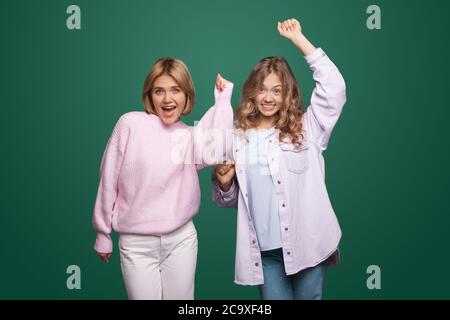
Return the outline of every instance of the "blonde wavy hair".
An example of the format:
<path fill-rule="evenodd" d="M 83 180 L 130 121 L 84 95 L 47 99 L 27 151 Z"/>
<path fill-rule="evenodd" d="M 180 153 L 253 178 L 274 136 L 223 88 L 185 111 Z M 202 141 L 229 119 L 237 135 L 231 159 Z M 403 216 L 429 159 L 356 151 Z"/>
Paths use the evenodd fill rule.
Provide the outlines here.
<path fill-rule="evenodd" d="M 195 102 L 195 90 L 192 78 L 186 65 L 180 60 L 174 58 L 166 57 L 165 58 L 161 58 L 156 61 L 151 68 L 145 80 L 143 88 L 142 99 L 147 113 L 152 114 L 156 114 L 155 108 L 152 100 L 151 91 L 153 88 L 154 83 L 157 78 L 163 75 L 167 75 L 172 77 L 186 96 L 186 104 L 182 114 L 185 115 L 189 114 L 193 109 Z"/>
<path fill-rule="evenodd" d="M 241 102 L 237 110 L 237 126 L 245 132 L 249 129 L 256 127 L 259 120 L 260 113 L 256 105 L 255 100 L 258 93 L 258 89 L 262 86 L 265 79 L 269 74 L 274 73 L 279 77 L 282 83 L 282 92 L 283 102 L 281 107 L 276 115 L 275 128 L 280 130 L 279 140 L 287 140 L 293 144 L 297 149 L 301 146 L 304 137 L 302 131 L 303 127 L 302 123 L 303 109 L 303 105 L 301 93 L 295 77 L 287 61 L 281 57 L 268 57 L 259 61 L 255 66 L 243 86 Z"/>

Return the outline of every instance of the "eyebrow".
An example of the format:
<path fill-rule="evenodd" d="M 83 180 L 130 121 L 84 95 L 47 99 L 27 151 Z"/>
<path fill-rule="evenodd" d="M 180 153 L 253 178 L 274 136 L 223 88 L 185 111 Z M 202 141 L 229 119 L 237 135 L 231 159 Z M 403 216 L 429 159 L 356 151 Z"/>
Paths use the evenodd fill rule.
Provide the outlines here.
<path fill-rule="evenodd" d="M 274 86 L 273 85 L 272 89 L 279 87 L 282 87 L 282 84 L 278 84 Z M 261 87 L 265 87 L 263 84 Z"/>
<path fill-rule="evenodd" d="M 172 89 L 180 89 L 180 87 L 178 86 L 173 86 L 168 88 Z M 163 87 L 156 87 L 152 88 L 152 90 L 161 89 L 166 89 Z"/>

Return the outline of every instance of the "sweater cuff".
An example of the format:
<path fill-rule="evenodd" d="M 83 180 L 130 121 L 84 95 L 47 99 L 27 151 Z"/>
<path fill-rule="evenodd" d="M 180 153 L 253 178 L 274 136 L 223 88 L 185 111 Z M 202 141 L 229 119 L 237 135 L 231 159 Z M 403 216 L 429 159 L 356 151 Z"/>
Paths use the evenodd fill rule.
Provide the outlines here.
<path fill-rule="evenodd" d="M 221 92 L 218 91 L 216 87 L 214 90 L 215 101 L 217 105 L 217 103 L 222 103 L 220 104 L 226 103 L 227 105 L 231 105 L 231 99 L 234 85 L 232 84 L 234 83 L 227 83 L 223 91 Z"/>
<path fill-rule="evenodd" d="M 113 248 L 113 244 L 110 235 L 102 233 L 97 233 L 96 242 L 95 240 L 94 250 L 99 253 L 111 253 Z"/>
<path fill-rule="evenodd" d="M 308 55 L 304 57 L 308 64 L 311 65 L 318 61 L 319 60 L 323 57 L 326 56 L 325 52 L 320 48 L 316 48 L 313 52 Z"/>

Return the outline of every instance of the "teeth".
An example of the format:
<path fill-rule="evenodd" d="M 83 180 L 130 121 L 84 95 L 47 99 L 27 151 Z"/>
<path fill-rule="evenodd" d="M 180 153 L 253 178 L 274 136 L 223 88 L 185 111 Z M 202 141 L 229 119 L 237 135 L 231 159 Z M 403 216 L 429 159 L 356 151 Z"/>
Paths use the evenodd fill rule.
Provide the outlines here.
<path fill-rule="evenodd" d="M 172 110 L 176 108 L 177 107 L 174 106 L 170 107 L 161 107 L 165 110 Z"/>

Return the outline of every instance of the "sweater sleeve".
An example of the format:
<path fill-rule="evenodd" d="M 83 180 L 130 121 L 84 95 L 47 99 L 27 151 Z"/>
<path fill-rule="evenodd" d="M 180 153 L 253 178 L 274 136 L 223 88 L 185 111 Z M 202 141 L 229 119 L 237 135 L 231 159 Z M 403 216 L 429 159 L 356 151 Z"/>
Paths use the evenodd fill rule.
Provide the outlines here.
<path fill-rule="evenodd" d="M 231 99 L 233 88 L 233 83 L 228 83 L 222 92 L 214 91 L 215 99 L 215 103 L 194 127 L 193 134 L 195 163 L 198 171 L 207 166 L 215 165 L 226 159 L 231 152 L 231 140 L 233 124 L 233 110 L 231 104 Z"/>
<path fill-rule="evenodd" d="M 100 253 L 111 253 L 113 248 L 111 237 L 112 227 L 112 219 L 115 209 L 115 205 L 118 195 L 118 179 L 125 152 L 129 134 L 129 130 L 127 122 L 128 115 L 124 115 L 119 120 L 114 128 L 102 157 L 100 168 L 100 179 L 93 214 L 93 225 L 94 229 L 97 233 L 94 250 Z"/>
<path fill-rule="evenodd" d="M 318 143 L 322 150 L 327 149 L 328 143 L 333 129 L 339 118 L 346 100 L 346 84 L 341 74 L 338 69 L 320 47 L 313 52 L 305 57 L 308 64 L 313 72 L 313 77 L 316 83 L 315 89 L 312 94 L 310 105 L 305 114 L 305 118 L 308 123 L 308 128 L 313 139 Z"/>

